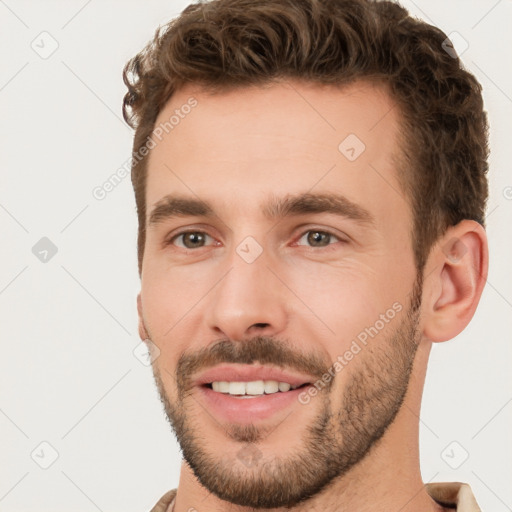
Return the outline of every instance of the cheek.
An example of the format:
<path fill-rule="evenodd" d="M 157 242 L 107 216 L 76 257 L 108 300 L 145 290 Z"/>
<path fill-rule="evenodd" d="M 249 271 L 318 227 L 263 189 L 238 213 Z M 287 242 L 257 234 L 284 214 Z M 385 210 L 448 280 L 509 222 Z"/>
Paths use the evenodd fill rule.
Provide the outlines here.
<path fill-rule="evenodd" d="M 176 342 L 189 337 L 184 330 L 191 327 L 197 319 L 196 317 L 201 306 L 201 300 L 215 284 L 219 274 L 206 265 L 172 266 L 161 260 L 154 259 L 150 261 L 149 257 L 143 270 L 141 294 L 145 321 L 153 337 L 166 345 L 172 340 L 172 346 L 176 348 Z"/>
<path fill-rule="evenodd" d="M 163 340 L 176 323 L 180 314 L 180 308 L 186 300 L 187 289 L 183 289 L 182 283 L 178 282 L 175 275 L 171 272 L 156 265 L 152 265 L 147 260 L 147 264 L 143 272 L 141 294 L 145 320 L 150 331 L 155 341 Z M 180 293 L 177 292 L 181 289 Z"/>
<path fill-rule="evenodd" d="M 306 262 L 296 263 L 287 270 L 285 279 L 298 299 L 291 297 L 299 323 L 305 331 L 321 331 L 325 333 L 325 340 L 328 345 L 328 351 L 332 360 L 349 349 L 353 341 L 359 338 L 365 341 L 372 339 L 379 340 L 386 336 L 396 323 L 395 318 L 401 317 L 396 313 L 403 309 L 403 293 L 404 284 L 392 279 L 382 279 L 382 271 L 376 271 L 373 267 L 347 262 L 342 266 L 335 267 Z M 309 321 L 312 314 L 317 318 Z"/>
<path fill-rule="evenodd" d="M 332 328 L 349 323 L 357 323 L 358 319 L 366 316 L 378 308 L 381 291 L 375 286 L 379 284 L 372 269 L 347 262 L 342 265 L 333 266 L 312 262 L 296 262 L 287 270 L 285 280 L 290 283 L 290 287 L 303 302 L 303 307 L 307 306 L 317 315 L 328 323 L 333 323 Z"/>

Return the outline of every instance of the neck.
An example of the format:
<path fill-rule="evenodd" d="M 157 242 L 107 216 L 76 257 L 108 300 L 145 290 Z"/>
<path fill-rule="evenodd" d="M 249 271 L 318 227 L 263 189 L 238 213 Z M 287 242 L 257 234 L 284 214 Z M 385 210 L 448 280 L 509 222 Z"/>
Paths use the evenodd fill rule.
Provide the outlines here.
<path fill-rule="evenodd" d="M 400 510 L 400 512 L 439 512 L 445 510 L 429 496 L 422 481 L 419 465 L 419 418 L 421 398 L 430 348 L 430 344 L 422 342 L 416 355 L 410 383 L 404 402 L 397 416 L 384 435 L 373 447 L 368 454 L 345 475 L 332 481 L 329 486 L 305 502 L 291 508 L 266 509 L 270 512 L 304 512 L 312 510 L 322 510 L 326 512 L 341 512 L 357 510 L 359 512 L 379 512 L 383 510 Z M 183 461 L 174 512 L 186 512 L 190 510 L 217 512 L 250 512 L 252 508 L 235 505 L 220 499 L 204 488 L 196 478 L 187 463 Z"/>

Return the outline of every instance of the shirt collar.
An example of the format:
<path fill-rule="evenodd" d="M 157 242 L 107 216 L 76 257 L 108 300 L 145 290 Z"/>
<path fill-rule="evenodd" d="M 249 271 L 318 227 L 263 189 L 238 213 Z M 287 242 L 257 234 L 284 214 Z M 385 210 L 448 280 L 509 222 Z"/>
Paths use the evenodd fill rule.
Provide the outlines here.
<path fill-rule="evenodd" d="M 425 486 L 427 491 L 432 498 L 441 505 L 445 507 L 455 508 L 459 512 L 482 512 L 477 503 L 475 498 L 469 485 L 465 483 L 457 482 L 437 482 L 435 483 L 427 483 Z M 155 506 L 151 510 L 151 512 L 173 512 L 177 489 L 172 489 L 162 496 Z"/>
<path fill-rule="evenodd" d="M 475 498 L 469 485 L 465 483 L 457 482 L 437 482 L 433 483 L 427 483 L 425 487 L 430 496 L 442 506 L 455 508 L 459 512 L 481 512 L 481 510 L 477 503 Z"/>

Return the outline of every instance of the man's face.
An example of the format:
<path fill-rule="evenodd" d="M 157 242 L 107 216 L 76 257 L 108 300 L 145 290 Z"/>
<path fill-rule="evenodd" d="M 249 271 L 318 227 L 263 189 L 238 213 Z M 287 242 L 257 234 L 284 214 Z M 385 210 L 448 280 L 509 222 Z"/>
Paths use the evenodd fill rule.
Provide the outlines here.
<path fill-rule="evenodd" d="M 396 176 L 398 113 L 382 90 L 361 83 L 338 89 L 290 82 L 263 88 L 249 88 L 213 96 L 191 85 L 177 92 L 159 116 L 155 128 L 180 111 L 180 122 L 151 149 L 147 183 L 147 234 L 143 264 L 140 309 L 141 325 L 161 353 L 152 364 L 160 395 L 187 462 L 202 485 L 222 499 L 252 507 L 292 506 L 317 492 L 364 457 L 395 417 L 407 388 L 411 366 L 420 337 L 418 302 L 421 290 L 416 278 L 411 239 L 412 215 Z M 193 109 L 182 109 L 192 95 L 198 102 Z"/>

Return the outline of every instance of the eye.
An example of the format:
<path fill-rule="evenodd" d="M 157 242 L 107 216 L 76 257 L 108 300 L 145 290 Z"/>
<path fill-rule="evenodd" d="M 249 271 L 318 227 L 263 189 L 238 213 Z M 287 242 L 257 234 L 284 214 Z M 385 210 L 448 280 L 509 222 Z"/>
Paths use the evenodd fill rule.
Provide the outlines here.
<path fill-rule="evenodd" d="M 175 235 L 169 240 L 169 244 L 173 244 L 185 249 L 194 249 L 203 247 L 207 245 L 206 243 L 207 239 L 214 239 L 209 235 L 202 231 L 185 231 Z M 179 241 L 182 243 L 177 243 Z"/>
<path fill-rule="evenodd" d="M 332 239 L 335 239 L 335 241 L 342 241 L 342 239 L 331 233 L 321 230 L 313 229 L 305 232 L 297 242 L 298 245 L 305 245 L 300 243 L 303 240 L 312 247 L 325 247 L 331 244 Z"/>
<path fill-rule="evenodd" d="M 195 231 L 184 231 L 176 234 L 169 240 L 168 244 L 177 246 L 187 250 L 192 250 L 212 245 L 211 241 L 215 241 L 213 237 L 203 231 L 193 230 Z M 308 245 L 311 247 L 326 247 L 333 244 L 333 243 L 343 241 L 341 238 L 327 231 L 316 229 L 312 229 L 303 233 L 303 235 L 297 240 L 296 245 Z M 210 240 L 209 244 L 206 242 Z"/>

